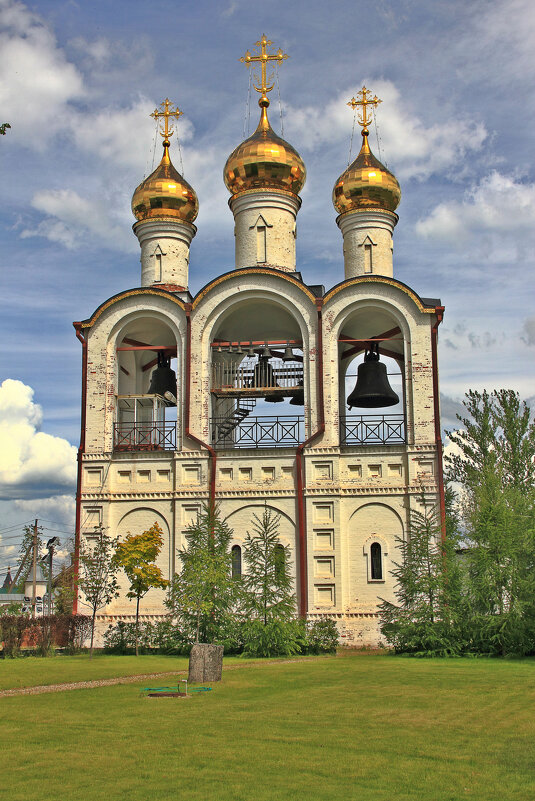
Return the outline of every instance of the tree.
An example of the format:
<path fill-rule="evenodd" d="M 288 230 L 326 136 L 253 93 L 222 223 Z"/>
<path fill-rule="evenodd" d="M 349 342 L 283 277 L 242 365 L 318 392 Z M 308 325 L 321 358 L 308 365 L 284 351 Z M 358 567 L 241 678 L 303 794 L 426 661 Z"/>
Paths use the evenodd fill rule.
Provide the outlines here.
<path fill-rule="evenodd" d="M 239 589 L 236 582 L 231 579 L 231 556 L 229 548 L 233 533 L 226 522 L 221 520 L 218 508 L 206 505 L 196 521 L 191 523 L 186 533 L 187 547 L 178 551 L 182 567 L 180 573 L 175 574 L 166 603 L 168 607 L 183 624 L 193 630 L 195 642 L 199 642 L 200 636 L 205 641 L 211 642 L 216 638 L 222 623 L 234 607 Z"/>
<path fill-rule="evenodd" d="M 295 616 L 295 599 L 290 568 L 290 549 L 281 544 L 279 538 L 280 516 L 265 508 L 261 518 L 254 514 L 253 534 L 247 533 L 244 545 L 244 556 L 247 569 L 243 580 L 245 593 L 245 605 L 248 612 L 263 621 L 264 625 L 275 620 L 289 620 Z"/>
<path fill-rule="evenodd" d="M 82 543 L 79 560 L 79 587 L 86 599 L 81 601 L 91 609 L 91 616 L 90 660 L 92 658 L 93 652 L 95 621 L 98 610 L 104 607 L 119 595 L 118 583 L 116 576 L 119 567 L 113 557 L 118 546 L 118 541 L 102 534 L 92 549 L 86 543 Z"/>
<path fill-rule="evenodd" d="M 154 563 L 163 545 L 163 532 L 156 521 L 149 529 L 138 535 L 127 534 L 125 540 L 117 545 L 113 564 L 123 569 L 130 583 L 130 588 L 126 597 L 136 600 L 135 642 L 136 656 L 138 655 L 139 609 L 141 598 L 152 588 L 160 588 L 165 589 L 168 585 L 168 581 L 164 579 L 161 570 Z"/>
<path fill-rule="evenodd" d="M 12 126 L 8 123 L 2 123 L 4 124 L 0 124 L 0 135 L 5 135 L 6 133 L 6 129 L 10 129 L 11 127 Z"/>
<path fill-rule="evenodd" d="M 466 550 L 466 589 L 471 646 L 475 650 L 490 653 L 527 653 L 534 650 L 535 616 L 535 424 L 531 418 L 529 407 L 511 390 L 501 390 L 490 393 L 468 392 L 464 404 L 469 416 L 459 417 L 464 429 L 449 434 L 451 440 L 457 447 L 457 452 L 446 459 L 448 479 L 460 485 L 459 508 Z"/>
<path fill-rule="evenodd" d="M 420 501 L 421 509 L 411 509 L 406 539 L 397 538 L 401 557 L 400 563 L 395 563 L 392 573 L 396 583 L 395 592 L 397 603 L 382 600 L 380 605 L 381 631 L 397 651 L 439 654 L 451 653 L 456 648 L 452 636 L 459 604 L 460 592 L 458 568 L 455 559 L 455 542 L 452 536 L 442 542 L 440 517 L 435 505 L 428 505 L 422 493 Z"/>

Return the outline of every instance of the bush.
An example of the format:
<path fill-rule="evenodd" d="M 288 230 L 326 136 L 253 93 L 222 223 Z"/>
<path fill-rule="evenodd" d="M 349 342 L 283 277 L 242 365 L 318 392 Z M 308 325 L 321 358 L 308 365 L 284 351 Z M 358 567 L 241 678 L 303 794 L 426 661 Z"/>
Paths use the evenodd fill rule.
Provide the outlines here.
<path fill-rule="evenodd" d="M 25 632 L 32 626 L 32 620 L 27 615 L 13 614 L 3 614 L 0 618 L 0 639 L 3 643 L 3 656 L 13 658 L 19 655 L 23 639 Z"/>
<path fill-rule="evenodd" d="M 306 649 L 307 653 L 311 654 L 330 653 L 335 653 L 339 642 L 339 635 L 335 621 L 328 618 L 313 621 L 307 624 L 306 635 L 307 644 Z"/>
<path fill-rule="evenodd" d="M 306 631 L 303 621 L 285 621 L 275 620 L 264 625 L 260 620 L 247 621 L 244 628 L 245 640 L 243 652 L 248 657 L 292 656 L 303 652 L 306 648 Z"/>

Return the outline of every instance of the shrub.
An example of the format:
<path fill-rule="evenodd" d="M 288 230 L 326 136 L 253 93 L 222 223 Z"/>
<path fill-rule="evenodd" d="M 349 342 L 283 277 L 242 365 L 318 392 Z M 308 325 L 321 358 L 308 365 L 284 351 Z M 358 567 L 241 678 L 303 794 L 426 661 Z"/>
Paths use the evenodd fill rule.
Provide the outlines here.
<path fill-rule="evenodd" d="M 339 642 L 339 635 L 335 621 L 328 618 L 316 620 L 307 624 L 306 634 L 307 644 L 306 649 L 308 654 L 335 653 Z"/>
<path fill-rule="evenodd" d="M 266 624 L 259 620 L 247 621 L 245 628 L 245 642 L 243 651 L 246 656 L 255 657 L 292 656 L 302 652 L 306 647 L 306 633 L 304 623 L 296 620 L 290 621 L 275 620 Z"/>
<path fill-rule="evenodd" d="M 0 641 L 3 641 L 3 655 L 8 657 L 13 658 L 19 655 L 22 642 L 25 632 L 30 628 L 32 621 L 28 616 L 17 614 L 5 614 L 0 617 Z"/>

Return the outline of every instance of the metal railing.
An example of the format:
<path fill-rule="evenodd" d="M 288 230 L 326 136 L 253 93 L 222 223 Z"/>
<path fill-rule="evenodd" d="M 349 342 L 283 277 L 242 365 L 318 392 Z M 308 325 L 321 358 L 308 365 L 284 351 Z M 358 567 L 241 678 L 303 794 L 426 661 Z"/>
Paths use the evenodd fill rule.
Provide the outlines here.
<path fill-rule="evenodd" d="M 233 393 L 247 391 L 258 391 L 272 389 L 279 389 L 296 390 L 303 386 L 303 365 L 294 363 L 289 364 L 277 359 L 272 359 L 267 363 L 258 363 L 243 367 L 234 365 L 228 361 L 212 365 L 212 377 L 211 388 L 213 392 Z"/>
<path fill-rule="evenodd" d="M 340 443 L 348 445 L 379 445 L 404 444 L 406 440 L 404 415 L 354 415 L 340 417 Z"/>
<path fill-rule="evenodd" d="M 176 423 L 114 423 L 114 450 L 126 451 L 149 450 L 176 450 Z"/>
<path fill-rule="evenodd" d="M 212 418 L 210 422 L 213 448 L 261 448 L 294 447 L 304 440 L 304 416 L 281 416 L 279 417 L 248 417 L 237 425 L 231 432 L 228 428 L 228 418 Z"/>

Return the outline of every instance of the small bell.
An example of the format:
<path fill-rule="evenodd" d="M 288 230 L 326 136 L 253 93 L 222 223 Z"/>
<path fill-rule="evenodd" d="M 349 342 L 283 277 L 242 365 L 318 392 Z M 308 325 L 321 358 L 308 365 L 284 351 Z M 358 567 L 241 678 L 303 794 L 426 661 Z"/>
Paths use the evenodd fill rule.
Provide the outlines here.
<path fill-rule="evenodd" d="M 348 408 L 356 407 L 369 408 L 375 408 L 393 406 L 399 403 L 399 398 L 389 384 L 385 364 L 379 361 L 379 354 L 378 343 L 374 342 L 366 349 L 364 362 L 358 366 L 357 381 L 354 389 L 347 399 Z"/>
<path fill-rule="evenodd" d="M 287 345 L 285 348 L 284 353 L 282 357 L 282 361 L 285 362 L 289 361 L 293 361 L 295 357 L 294 356 L 293 351 L 290 345 Z"/>
<path fill-rule="evenodd" d="M 237 353 L 235 354 L 243 354 L 243 349 L 241 345 L 242 344 L 238 342 L 238 344 L 235 352 Z"/>
<path fill-rule="evenodd" d="M 261 350 L 261 357 L 269 359 L 272 355 L 267 343 L 266 343 Z"/>
<path fill-rule="evenodd" d="M 296 391 L 289 401 L 289 405 L 296 406 L 304 406 L 304 394 L 303 381 L 300 379 L 299 384 L 300 389 Z"/>
<path fill-rule="evenodd" d="M 255 350 L 252 345 L 250 345 L 247 351 L 247 355 L 249 358 L 253 358 L 256 357 L 256 353 Z"/>

